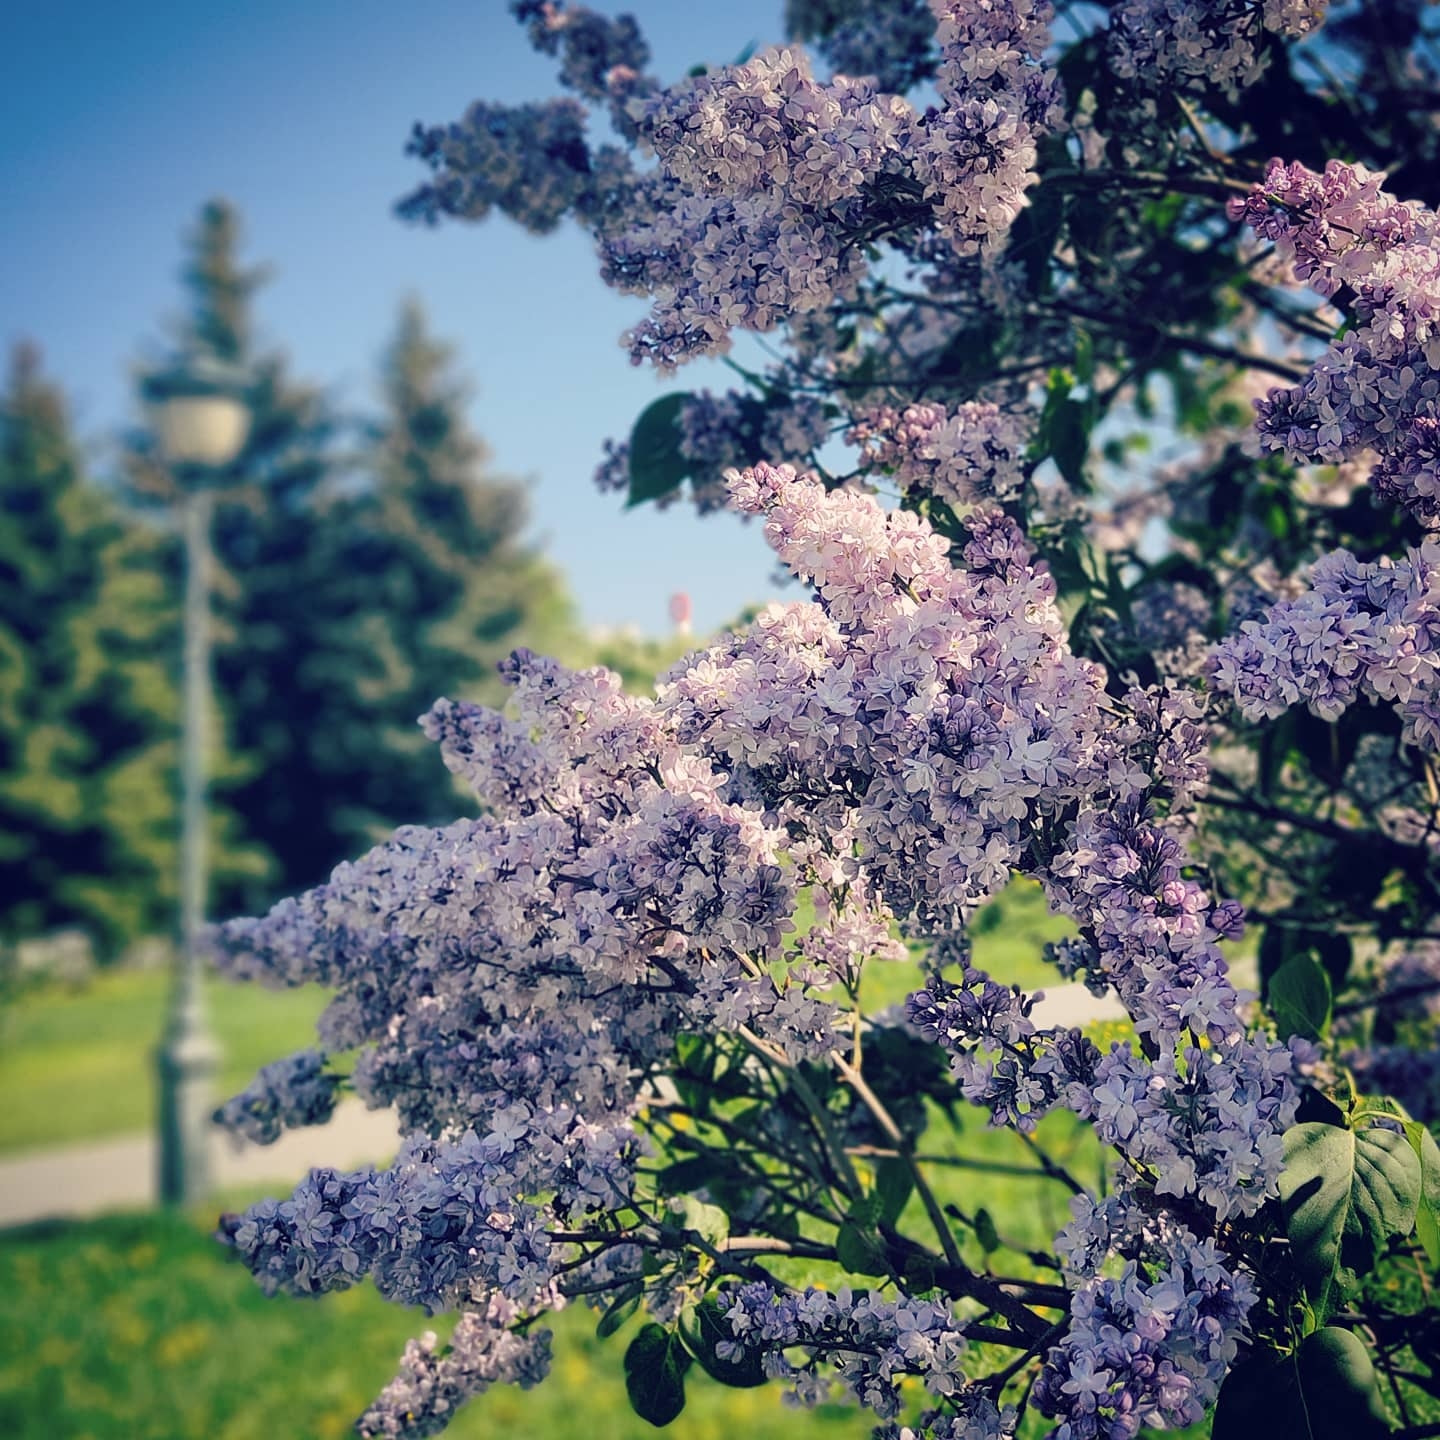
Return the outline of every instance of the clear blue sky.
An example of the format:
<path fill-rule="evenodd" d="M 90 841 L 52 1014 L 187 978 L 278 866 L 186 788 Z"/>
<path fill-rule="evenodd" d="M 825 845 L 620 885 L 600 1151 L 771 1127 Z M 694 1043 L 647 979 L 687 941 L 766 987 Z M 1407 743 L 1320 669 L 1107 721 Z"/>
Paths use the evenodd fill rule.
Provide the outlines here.
<path fill-rule="evenodd" d="M 476 97 L 515 102 L 556 93 L 551 61 L 532 53 L 502 0 L 155 0 L 141 5 L 50 0 L 6 7 L 0 27 L 0 341 L 35 338 L 103 466 L 107 439 L 134 414 L 129 369 L 179 311 L 180 238 L 207 197 L 227 196 L 246 216 L 248 258 L 274 265 L 258 309 L 263 338 L 289 351 L 297 376 L 331 386 L 342 402 L 373 401 L 375 366 L 403 295 L 417 293 L 479 387 L 473 415 L 503 471 L 534 477 L 534 530 L 566 572 L 586 621 L 664 630 L 668 595 L 687 588 L 703 631 L 773 592 L 771 558 L 757 531 L 727 516 L 698 521 L 688 510 L 622 513 L 616 498 L 596 495 L 588 481 L 606 435 L 624 436 L 633 417 L 664 388 L 650 372 L 631 369 L 617 338 L 644 305 L 603 288 L 588 239 L 573 227 L 540 241 L 502 219 L 430 230 L 394 220 L 390 204 L 424 177 L 402 150 L 413 121 L 451 121 Z M 697 61 L 730 61 L 749 43 L 780 38 L 780 0 L 628 0 L 654 47 L 656 72 L 671 79 Z M 724 387 L 728 373 L 712 362 L 683 370 L 673 385 Z"/>

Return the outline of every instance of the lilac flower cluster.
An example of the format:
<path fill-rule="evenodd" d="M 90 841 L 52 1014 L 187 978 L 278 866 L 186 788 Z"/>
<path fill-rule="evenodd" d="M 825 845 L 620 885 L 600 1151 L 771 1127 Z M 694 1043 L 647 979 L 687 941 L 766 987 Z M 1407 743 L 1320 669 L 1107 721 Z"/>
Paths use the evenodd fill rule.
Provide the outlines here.
<path fill-rule="evenodd" d="M 717 1347 L 723 1358 L 759 1353 L 770 1376 L 787 1380 L 804 1403 L 815 1405 L 827 1397 L 833 1381 L 883 1419 L 898 1415 L 902 1404 L 899 1382 L 905 1376 L 919 1376 L 932 1396 L 949 1396 L 964 1387 L 961 1360 L 966 1347 L 963 1326 L 942 1301 L 901 1296 L 893 1301 L 844 1288 L 834 1293 L 809 1287 L 802 1293 L 755 1281 L 725 1293 L 726 1317 L 736 1338 Z M 811 1352 L 805 1367 L 794 1366 L 782 1352 L 796 1346 Z"/>
<path fill-rule="evenodd" d="M 1312 567 L 1311 588 L 1298 598 L 1274 604 L 1260 620 L 1249 620 L 1216 648 L 1208 664 L 1212 682 L 1219 691 L 1233 695 L 1240 712 L 1251 720 L 1272 718 L 1303 702 L 1319 717 L 1334 720 L 1362 695 L 1396 705 L 1403 722 L 1405 738 L 1430 751 L 1440 748 L 1440 542 L 1429 539 L 1398 562 L 1387 556 L 1365 564 L 1343 549 L 1324 556 Z"/>
<path fill-rule="evenodd" d="M 651 54 L 633 17 L 625 14 L 612 19 L 586 7 L 565 5 L 564 0 L 512 0 L 511 8 L 517 19 L 525 24 L 532 46 L 541 53 L 561 56 L 560 82 L 590 100 L 610 100 L 621 114 L 625 103 L 650 82 L 641 79 Z"/>
<path fill-rule="evenodd" d="M 1246 1319 L 1258 1296 L 1250 1278 L 1235 1269 L 1212 1240 L 1200 1240 L 1181 1223 L 1142 1212 L 1121 1194 L 1098 1204 L 1083 1196 L 1071 1203 L 1076 1219 L 1059 1238 L 1060 1251 L 1078 1282 L 1072 1301 L 1070 1327 L 1062 1343 L 1050 1350 L 1032 1395 L 1039 1410 L 1062 1421 L 1053 1434 L 1060 1440 L 1129 1440 L 1144 1426 L 1179 1428 L 1199 1422 L 1212 1402 L 1246 1332 Z M 1117 1250 L 1133 1252 L 1117 1274 L 1099 1274 L 1099 1263 Z"/>
<path fill-rule="evenodd" d="M 632 102 L 631 111 L 640 133 L 661 164 L 661 183 L 651 190 L 653 209 L 627 229 L 601 238 L 603 273 L 610 282 L 632 293 L 659 293 L 651 315 L 630 336 L 632 359 L 650 358 L 663 368 L 725 348 L 732 328 L 768 330 L 795 313 L 818 308 L 851 289 L 867 267 L 862 250 L 851 243 L 863 211 L 862 194 L 884 174 L 897 170 L 914 113 L 906 103 L 841 77 L 827 85 L 814 81 L 805 54 L 799 50 L 777 49 Z"/>
<path fill-rule="evenodd" d="M 1325 17 L 1326 0 L 1187 0 L 1126 0 L 1111 11 L 1109 40 L 1111 62 L 1117 75 L 1157 87 L 1178 83 L 1214 85 L 1233 97 L 1264 74 L 1268 59 L 1264 44 L 1266 34 L 1298 39 L 1317 29 Z"/>
<path fill-rule="evenodd" d="M 924 1038 L 951 1051 L 951 1068 L 967 1101 L 987 1109 L 995 1126 L 1012 1125 L 1023 1133 L 1032 1133 L 1041 1117 L 1063 1101 L 1072 1084 L 1081 1096 L 1094 1085 L 1100 1052 L 1077 1030 L 1040 1032 L 1029 1017 L 1034 1002 L 1016 988 L 1002 986 L 974 967 L 966 967 L 959 985 L 952 986 L 933 976 L 926 989 L 909 996 L 906 1017 Z"/>
<path fill-rule="evenodd" d="M 440 1349 L 433 1331 L 407 1344 L 400 1372 L 358 1421 L 356 1429 L 363 1440 L 421 1440 L 444 1431 L 463 1402 L 499 1383 L 530 1388 L 545 1378 L 550 1366 L 550 1331 L 536 1329 L 519 1336 L 511 1328 L 519 1316 L 513 1304 L 495 1294 L 482 1311 L 468 1310 L 460 1315 L 448 1344 Z"/>
<path fill-rule="evenodd" d="M 817 51 L 829 61 L 834 73 L 872 79 L 880 90 L 901 95 L 917 83 L 933 76 L 936 67 L 935 20 L 926 0 L 787 0 L 786 21 L 789 33 L 801 39 L 814 39 Z"/>
<path fill-rule="evenodd" d="M 681 452 L 694 466 L 690 479 L 690 498 L 701 513 L 727 506 L 730 499 L 726 472 L 751 463 L 759 455 L 791 463 L 801 463 L 828 438 L 829 424 L 822 402 L 811 394 L 768 396 L 764 403 L 743 392 L 731 390 L 718 396 L 705 389 L 690 395 L 680 410 Z"/>
<path fill-rule="evenodd" d="M 938 978 L 910 1003 L 912 1024 L 949 1051 L 963 1091 L 1021 1129 L 1055 1103 L 1076 1109 L 1146 1177 L 1150 1197 L 1197 1197 L 1217 1218 L 1250 1212 L 1273 1191 L 1280 1131 L 1294 1114 L 1290 1051 L 1245 1037 L 1215 941 L 1236 919 L 1187 874 L 1180 817 L 1203 783 L 1204 727 L 1188 693 L 1172 688 L 1110 700 L 1100 668 L 1069 653 L 1051 578 L 1010 518 L 981 505 L 966 513 L 958 551 L 917 516 L 764 462 L 730 477 L 736 507 L 762 517 L 768 543 L 817 598 L 766 610 L 752 627 L 678 664 L 649 701 L 626 696 L 608 671 L 573 671 L 520 651 L 501 669 L 514 694 L 506 711 L 440 701 L 424 723 L 448 767 L 470 784 L 486 813 L 440 830 L 410 829 L 263 919 L 225 925 L 216 944 L 230 972 L 286 985 L 320 980 L 338 991 L 319 1028 L 328 1049 L 359 1049 L 353 1084 L 373 1105 L 395 1104 L 411 1136 L 389 1170 L 315 1171 L 287 1202 L 266 1202 L 225 1223 L 225 1236 L 266 1286 L 313 1294 L 371 1277 L 387 1297 L 426 1307 L 534 1319 L 587 1267 L 617 1265 L 629 1242 L 590 1252 L 576 1235 L 613 1234 L 614 1213 L 636 1204 L 643 1109 L 680 1033 L 740 1032 L 777 1062 L 828 1061 L 854 1019 L 836 1001 L 870 959 L 903 955 L 895 931 L 950 935 L 1020 867 L 1037 875 L 1094 946 L 1086 968 L 1118 989 L 1157 1059 L 1118 1045 L 1105 1057 L 1075 1031 L 1037 1031 L 1025 997 L 967 969 L 957 989 Z M 799 1299 L 763 1286 L 735 1302 L 736 1326 L 805 1392 L 816 1370 L 787 1366 L 786 1344 L 841 1351 L 840 1380 L 883 1416 L 895 1415 L 897 1376 L 919 1372 L 937 1396 L 959 1394 L 960 1326 L 941 1302 Z M 413 1351 L 395 1392 L 428 1425 L 454 1392 L 504 1367 L 489 1318 L 473 1338 L 477 1358 L 447 1368 Z M 816 918 L 797 934 L 802 895 Z"/>
<path fill-rule="evenodd" d="M 1297 277 L 1328 298 L 1346 290 L 1356 323 L 1327 350 L 1301 386 L 1275 391 L 1257 407 L 1261 440 L 1297 460 L 1345 461 L 1370 448 L 1380 455 L 1370 481 L 1380 493 L 1403 505 L 1430 529 L 1440 525 L 1440 234 L 1435 213 L 1416 203 L 1400 203 L 1382 188 L 1384 175 L 1332 160 L 1322 174 L 1275 160 L 1250 196 L 1231 203 L 1231 213 L 1276 243 L 1280 256 L 1292 262 Z"/>
<path fill-rule="evenodd" d="M 1099 671 L 1066 653 L 1050 575 L 1037 565 L 1012 522 L 988 512 L 971 515 L 964 570 L 952 569 L 945 542 L 912 513 L 886 513 L 867 496 L 824 489 L 787 468 L 760 464 L 732 481 L 737 508 L 766 516 L 766 537 L 786 565 L 817 588 L 819 605 L 771 606 L 748 631 L 695 658 L 661 690 L 661 701 L 687 739 L 704 743 L 735 771 L 732 783 L 773 811 L 792 834 L 818 835 L 832 854 L 859 845 L 878 895 L 909 919 L 967 913 L 1004 884 L 1038 815 L 1055 811 L 1099 784 L 1109 760 L 1100 758 Z"/>
<path fill-rule="evenodd" d="M 1023 416 L 986 402 L 964 402 L 952 410 L 935 403 L 912 404 L 899 411 L 893 406 L 876 406 L 857 415 L 845 438 L 860 447 L 863 464 L 890 472 L 903 490 L 929 495 L 954 506 L 969 506 L 985 501 L 1007 502 L 1018 494 L 1025 481 L 1030 424 Z"/>
<path fill-rule="evenodd" d="M 961 256 L 986 250 L 1004 238 L 1025 201 L 1025 190 L 1035 181 L 1036 141 L 1059 123 L 1061 111 L 1059 80 L 1041 65 L 1053 12 L 1048 0 L 931 0 L 942 57 L 937 82 L 944 103 L 938 114 L 930 114 L 915 153 L 916 174 L 935 206 L 937 227 Z"/>
<path fill-rule="evenodd" d="M 874 1430 L 875 1440 L 1012 1440 L 1019 1422 L 1017 1408 L 1011 1404 L 1000 1408 L 990 1390 L 975 1384 L 948 1398 L 947 1408 L 922 1411 L 915 1425 L 889 1423 Z"/>
<path fill-rule="evenodd" d="M 325 1124 L 334 1112 L 340 1080 L 336 1075 L 324 1073 L 326 1058 L 320 1051 L 310 1049 L 263 1067 L 245 1091 L 230 1100 L 216 1112 L 216 1123 L 256 1144 L 272 1144 L 286 1128 Z"/>
<path fill-rule="evenodd" d="M 575 100 L 557 99 L 513 107 L 480 101 L 471 105 L 461 120 L 445 127 L 416 127 L 407 151 L 429 165 L 436 176 L 399 204 L 403 216 L 435 222 L 442 214 L 480 221 L 496 208 L 535 234 L 547 234 L 591 195 L 595 184 L 585 137 L 586 110 Z"/>

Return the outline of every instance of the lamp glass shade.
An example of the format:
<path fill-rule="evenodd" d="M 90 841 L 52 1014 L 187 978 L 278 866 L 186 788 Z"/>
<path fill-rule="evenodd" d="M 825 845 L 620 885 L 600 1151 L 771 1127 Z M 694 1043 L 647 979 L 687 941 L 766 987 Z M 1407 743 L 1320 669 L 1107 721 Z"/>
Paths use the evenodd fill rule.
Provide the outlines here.
<path fill-rule="evenodd" d="M 221 394 L 203 395 L 170 395 L 151 403 L 152 422 L 165 461 L 170 465 L 221 468 L 234 460 L 245 443 L 250 421 L 249 408 L 237 397 Z"/>

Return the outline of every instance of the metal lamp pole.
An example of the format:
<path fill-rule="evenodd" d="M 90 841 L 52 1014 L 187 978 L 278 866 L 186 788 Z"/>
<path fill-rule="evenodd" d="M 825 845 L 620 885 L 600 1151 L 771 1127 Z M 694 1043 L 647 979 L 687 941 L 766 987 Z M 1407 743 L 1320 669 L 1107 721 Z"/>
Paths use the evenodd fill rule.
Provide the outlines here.
<path fill-rule="evenodd" d="M 211 714 L 210 605 L 214 482 L 242 448 L 249 424 L 243 375 L 209 356 L 189 356 L 172 369 L 146 378 L 144 392 L 151 405 L 160 450 L 178 483 L 185 558 L 181 804 L 181 942 L 176 957 L 168 1019 L 158 1054 L 159 1194 L 164 1205 L 189 1205 L 204 1199 L 210 1188 L 210 1138 L 215 1101 L 213 1080 L 220 1052 L 208 1025 L 202 986 L 201 940 L 208 888 L 207 837 L 207 743 Z"/>
<path fill-rule="evenodd" d="M 210 1189 L 209 1138 L 215 1101 L 213 1081 L 220 1052 L 208 1025 L 201 982 L 200 937 L 204 922 L 208 884 L 206 794 L 207 781 L 206 742 L 210 708 L 209 614 L 211 494 L 193 487 L 181 500 L 186 572 L 184 611 L 181 839 L 181 944 L 177 954 L 169 1017 L 159 1053 L 160 1199 L 167 1205 L 185 1205 L 200 1201 Z"/>

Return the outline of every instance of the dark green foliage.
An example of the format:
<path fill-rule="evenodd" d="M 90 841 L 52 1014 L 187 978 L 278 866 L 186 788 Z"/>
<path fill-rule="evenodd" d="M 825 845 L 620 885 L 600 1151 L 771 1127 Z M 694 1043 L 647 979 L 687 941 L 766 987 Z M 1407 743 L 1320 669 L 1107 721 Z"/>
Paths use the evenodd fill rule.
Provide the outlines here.
<path fill-rule="evenodd" d="M 565 622 L 569 611 L 557 576 L 521 538 L 529 515 L 522 485 L 488 476 L 486 449 L 465 420 L 466 386 L 454 377 L 452 351 L 429 335 L 418 304 L 405 308 L 383 366 L 385 413 L 371 435 L 362 487 L 325 505 L 319 517 L 319 561 L 327 587 L 320 655 L 347 712 L 312 750 L 312 775 L 345 849 L 355 849 L 399 823 L 449 821 L 463 805 L 433 746 L 419 732 L 415 720 L 440 696 L 500 702 L 504 692 L 494 667 L 522 639 L 539 646 Z M 298 875 L 304 860 L 297 855 L 287 869 Z"/>
<path fill-rule="evenodd" d="M 38 352 L 23 345 L 16 350 L 0 406 L 0 896 L 0 938 L 12 940 L 66 925 L 84 926 L 107 949 L 165 922 L 174 897 L 173 772 L 177 757 L 174 620 L 162 574 L 167 545 L 86 479 L 62 395 L 41 373 Z"/>
<path fill-rule="evenodd" d="M 1421 1162 L 1405 1135 L 1376 1125 L 1358 1129 L 1307 1121 L 1286 1132 L 1285 1168 L 1280 1178 L 1280 1194 L 1295 1267 L 1317 1315 L 1329 1316 L 1342 1297 L 1355 1291 L 1360 1275 L 1372 1269 L 1379 1254 L 1391 1238 L 1408 1236 L 1414 1228 L 1421 1187 Z"/>
<path fill-rule="evenodd" d="M 684 1378 L 693 1361 L 677 1333 L 651 1321 L 644 1325 L 631 1342 L 623 1359 L 627 1393 L 635 1413 L 657 1427 L 666 1426 L 681 1413 L 685 1404 Z"/>
<path fill-rule="evenodd" d="M 629 459 L 630 481 L 627 503 L 632 506 L 661 497 L 677 489 L 691 473 L 692 463 L 681 451 L 680 413 L 690 396 L 685 392 L 675 392 L 652 402 L 636 421 L 631 431 Z"/>
<path fill-rule="evenodd" d="M 702 1369 L 721 1384 L 737 1388 L 753 1388 L 764 1384 L 766 1380 L 762 1362 L 758 1353 L 745 1350 L 738 1355 L 720 1356 L 716 1347 L 722 1342 L 733 1344 L 735 1338 L 733 1330 L 725 1318 L 726 1306 L 714 1297 L 707 1297 L 695 1310 L 692 1325 L 687 1333 L 689 1345 Z"/>
<path fill-rule="evenodd" d="M 1328 1029 L 1331 1007 L 1331 985 L 1324 968 L 1307 953 L 1290 958 L 1271 978 L 1267 996 L 1270 1009 L 1276 1021 L 1277 1031 L 1281 1036 L 1300 1035 L 1307 1039 L 1318 1040 Z"/>
<path fill-rule="evenodd" d="M 1378 1378 L 1364 1344 L 1350 1331 L 1328 1326 L 1305 1337 L 1291 1356 L 1255 1355 L 1236 1365 L 1224 1382 L 1213 1422 L 1212 1440 L 1249 1440 L 1262 1434 L 1296 1440 L 1369 1440 L 1392 1433 L 1380 1396 Z"/>

